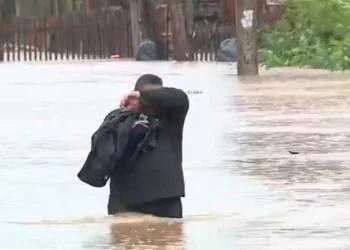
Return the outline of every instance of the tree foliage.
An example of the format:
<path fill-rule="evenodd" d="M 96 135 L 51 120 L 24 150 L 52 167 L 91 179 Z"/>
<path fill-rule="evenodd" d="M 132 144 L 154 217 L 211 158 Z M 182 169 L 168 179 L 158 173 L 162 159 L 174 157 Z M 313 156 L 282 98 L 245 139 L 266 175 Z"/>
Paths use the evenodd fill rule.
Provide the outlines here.
<path fill-rule="evenodd" d="M 261 55 L 263 64 L 268 67 L 273 67 L 294 66 L 312 68 L 323 68 L 333 70 L 343 70 L 350 69 L 350 0 L 289 0 L 287 3 L 287 10 L 283 19 L 274 27 L 264 27 L 261 31 L 261 40 L 262 44 Z"/>

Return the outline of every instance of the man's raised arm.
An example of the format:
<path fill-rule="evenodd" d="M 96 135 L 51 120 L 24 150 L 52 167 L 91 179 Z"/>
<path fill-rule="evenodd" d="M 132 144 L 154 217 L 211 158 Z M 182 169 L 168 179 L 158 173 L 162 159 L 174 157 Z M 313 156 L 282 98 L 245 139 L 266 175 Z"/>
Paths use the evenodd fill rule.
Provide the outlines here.
<path fill-rule="evenodd" d="M 163 87 L 155 89 L 140 91 L 139 104 L 140 102 L 140 111 L 145 114 L 152 115 L 162 116 L 167 118 L 173 121 L 183 121 L 186 115 L 189 108 L 189 100 L 187 94 L 182 90 L 174 88 L 166 87 Z"/>

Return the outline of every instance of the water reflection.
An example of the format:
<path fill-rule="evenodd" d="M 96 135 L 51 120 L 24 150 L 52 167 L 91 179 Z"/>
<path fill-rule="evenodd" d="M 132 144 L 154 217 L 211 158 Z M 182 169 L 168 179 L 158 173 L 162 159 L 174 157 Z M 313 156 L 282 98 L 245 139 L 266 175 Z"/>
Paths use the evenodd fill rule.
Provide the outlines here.
<path fill-rule="evenodd" d="M 183 230 L 183 226 L 181 222 L 162 222 L 158 223 L 143 223 L 121 224 L 112 224 L 110 227 L 111 244 L 112 248 L 110 249 L 121 249 L 117 247 L 122 247 L 126 249 L 144 250 L 145 249 L 157 249 L 161 250 L 174 249 L 183 249 L 184 241 Z"/>

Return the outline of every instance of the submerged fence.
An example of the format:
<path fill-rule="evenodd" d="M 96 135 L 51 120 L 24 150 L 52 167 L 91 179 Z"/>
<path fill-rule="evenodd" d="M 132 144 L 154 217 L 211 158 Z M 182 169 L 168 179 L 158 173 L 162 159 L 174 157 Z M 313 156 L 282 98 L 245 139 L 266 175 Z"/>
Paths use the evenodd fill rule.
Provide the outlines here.
<path fill-rule="evenodd" d="M 228 25 L 213 23 L 197 23 L 194 27 L 194 31 L 192 36 L 188 40 L 188 59 L 192 61 L 217 61 L 217 54 L 220 48 L 220 43 L 226 39 L 235 37 L 235 29 L 232 25 Z"/>
<path fill-rule="evenodd" d="M 131 19 L 129 9 L 115 6 L 100 10 L 83 10 L 40 19 L 30 18 L 15 18 L 0 22 L 0 46 L 3 45 L 3 61 L 39 61 L 100 59 L 109 58 L 113 55 L 122 58 L 130 58 L 134 56 L 131 28 Z M 219 18 L 211 19 L 208 15 L 219 6 L 221 2 L 216 0 L 206 0 L 207 5 L 198 5 L 209 9 L 207 11 L 203 10 L 199 11 L 208 14 L 200 19 L 195 19 L 191 30 L 192 34 L 187 34 L 187 61 L 212 61 L 217 60 L 217 54 L 220 48 L 220 43 L 226 39 L 235 37 L 235 24 Z M 173 51 L 172 40 L 177 34 L 172 34 L 169 22 L 169 11 L 167 5 L 158 5 L 155 28 L 158 39 L 158 53 L 162 49 L 167 58 L 171 58 Z M 274 24 L 284 13 L 285 5 L 265 6 L 260 13 L 259 19 L 261 23 Z M 231 12 L 234 13 L 234 0 L 225 0 L 232 8 Z M 140 20 L 139 25 L 143 27 L 144 20 Z M 133 37 L 143 37 L 143 33 Z"/>
<path fill-rule="evenodd" d="M 94 59 L 108 58 L 112 55 L 118 54 L 121 57 L 130 57 L 132 53 L 131 48 L 129 18 L 128 13 L 122 9 L 118 8 L 112 10 L 96 11 L 89 13 L 71 13 L 55 17 L 43 19 L 36 19 L 16 18 L 9 20 L 4 29 L 4 36 L 3 40 L 4 46 L 4 61 L 34 61 L 38 60 L 43 61 L 55 60 Z"/>

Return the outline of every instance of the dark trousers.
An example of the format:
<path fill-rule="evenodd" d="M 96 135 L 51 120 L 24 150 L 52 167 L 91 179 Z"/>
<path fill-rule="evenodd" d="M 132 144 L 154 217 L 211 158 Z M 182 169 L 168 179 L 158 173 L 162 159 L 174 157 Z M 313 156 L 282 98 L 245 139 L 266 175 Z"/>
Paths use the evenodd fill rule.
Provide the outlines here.
<path fill-rule="evenodd" d="M 129 205 L 119 211 L 117 211 L 113 214 L 116 214 L 124 212 L 133 212 L 151 215 L 159 217 L 172 218 L 181 218 L 183 217 L 182 210 L 182 205 L 181 198 L 170 198 L 166 199 L 163 199 L 141 204 Z"/>

